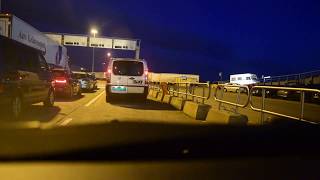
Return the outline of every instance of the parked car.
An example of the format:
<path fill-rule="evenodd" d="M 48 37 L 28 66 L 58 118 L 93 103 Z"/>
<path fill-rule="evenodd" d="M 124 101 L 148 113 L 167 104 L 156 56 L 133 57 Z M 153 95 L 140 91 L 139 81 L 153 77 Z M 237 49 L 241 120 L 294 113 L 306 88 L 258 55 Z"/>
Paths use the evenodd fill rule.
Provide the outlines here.
<path fill-rule="evenodd" d="M 89 74 L 89 78 L 91 79 L 93 85 L 93 89 L 97 89 L 98 88 L 97 85 L 97 79 L 94 73 L 93 74 Z"/>
<path fill-rule="evenodd" d="M 240 89 L 242 93 L 244 90 L 244 89 L 239 87 L 240 85 L 241 84 L 233 83 L 225 83 L 224 86 L 225 84 L 224 89 L 224 91 L 227 92 L 233 92 L 238 93 L 238 92 Z"/>
<path fill-rule="evenodd" d="M 46 108 L 54 105 L 55 96 L 52 84 L 52 75 L 44 58 L 41 51 L 32 48 L 10 39 L 0 36 L 0 103 L 1 109 L 8 108 L 9 115 L 14 119 L 19 119 L 24 109 L 24 105 L 27 105 L 42 102 Z"/>
<path fill-rule="evenodd" d="M 75 95 L 80 96 L 82 92 L 81 89 L 79 81 L 73 78 L 72 79 L 72 74 L 68 71 L 64 69 L 53 69 L 52 72 L 53 72 L 54 80 L 54 85 L 55 91 L 57 95 L 65 96 L 69 98 L 73 98 Z"/>
<path fill-rule="evenodd" d="M 300 100 L 300 95 L 301 97 L 300 93 L 302 92 L 298 91 L 284 90 L 278 90 L 277 92 L 277 96 L 283 99 L 292 100 Z"/>
<path fill-rule="evenodd" d="M 76 79 L 80 82 L 80 86 L 83 91 L 93 91 L 94 89 L 94 82 L 90 76 L 87 72 L 73 72 L 73 75 L 75 79 Z"/>
<path fill-rule="evenodd" d="M 106 102 L 110 101 L 116 95 L 123 95 L 130 94 L 135 95 L 143 100 L 147 98 L 148 90 L 148 85 L 147 81 L 148 69 L 146 61 L 138 59 L 132 59 L 112 58 L 109 63 L 107 72 L 106 77 L 107 81 L 106 90 Z"/>

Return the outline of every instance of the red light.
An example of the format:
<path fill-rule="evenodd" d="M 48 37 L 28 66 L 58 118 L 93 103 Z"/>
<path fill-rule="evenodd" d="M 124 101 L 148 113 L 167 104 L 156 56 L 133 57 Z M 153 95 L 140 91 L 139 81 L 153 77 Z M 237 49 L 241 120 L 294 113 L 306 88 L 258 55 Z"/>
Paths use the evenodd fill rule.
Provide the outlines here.
<path fill-rule="evenodd" d="M 107 72 L 109 74 L 111 74 L 111 69 L 108 69 Z"/>
<path fill-rule="evenodd" d="M 65 79 L 61 80 L 55 80 L 55 83 L 62 84 L 68 83 L 67 82 L 67 80 Z"/>

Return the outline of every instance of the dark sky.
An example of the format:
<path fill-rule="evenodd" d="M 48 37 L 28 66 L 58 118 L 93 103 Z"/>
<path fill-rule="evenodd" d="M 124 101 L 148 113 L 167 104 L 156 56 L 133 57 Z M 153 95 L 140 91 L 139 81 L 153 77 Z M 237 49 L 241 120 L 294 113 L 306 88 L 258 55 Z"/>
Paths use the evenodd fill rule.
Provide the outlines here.
<path fill-rule="evenodd" d="M 75 33 L 82 34 L 88 33 L 91 26 L 97 26 L 104 36 L 114 36 L 132 38 L 138 38 L 142 40 L 142 57 L 148 61 L 151 71 L 158 72 L 200 73 L 202 80 L 217 80 L 218 72 L 222 71 L 227 79 L 227 74 L 251 72 L 260 75 L 279 75 L 320 69 L 320 0 L 212 0 L 208 1 L 194 0 L 163 0 L 159 1 L 145 0 L 127 0 L 123 1 L 115 0 L 92 0 L 88 1 L 72 0 L 56 0 L 52 1 L 36 0 L 23 1 L 19 0 L 2 0 L 4 11 L 12 13 L 23 19 L 42 31 L 49 32 Z M 90 67 L 92 50 L 83 48 L 67 48 L 74 64 Z M 97 68 L 102 69 L 102 63 L 107 50 L 97 50 Z M 113 52 L 114 56 L 125 56 L 131 53 Z"/>

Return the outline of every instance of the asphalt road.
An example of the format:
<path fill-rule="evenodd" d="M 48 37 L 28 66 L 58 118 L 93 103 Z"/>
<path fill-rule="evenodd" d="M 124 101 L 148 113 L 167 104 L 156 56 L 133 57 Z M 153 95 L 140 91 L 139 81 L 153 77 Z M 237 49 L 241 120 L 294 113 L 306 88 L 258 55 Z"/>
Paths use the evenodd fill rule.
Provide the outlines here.
<path fill-rule="evenodd" d="M 189 117 L 182 112 L 175 109 L 169 105 L 149 100 L 142 102 L 134 97 L 128 96 L 120 97 L 110 104 L 105 102 L 104 82 L 99 82 L 99 89 L 94 92 L 83 93 L 81 97 L 70 99 L 57 98 L 54 107 L 50 108 L 44 108 L 41 103 L 27 107 L 21 120 L 17 121 L 13 121 L 4 116 L 1 119 L 0 126 L 6 127 L 39 128 L 50 128 L 60 126 L 83 125 L 95 123 L 126 122 L 128 121 L 133 122 L 147 122 L 168 123 L 201 124 L 202 122 L 197 121 Z"/>

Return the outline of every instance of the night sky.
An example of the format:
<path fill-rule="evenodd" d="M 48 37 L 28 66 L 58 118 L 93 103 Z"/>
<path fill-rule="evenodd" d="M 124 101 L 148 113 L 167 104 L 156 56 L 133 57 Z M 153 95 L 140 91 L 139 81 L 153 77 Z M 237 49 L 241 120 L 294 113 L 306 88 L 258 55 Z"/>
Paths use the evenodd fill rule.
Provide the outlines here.
<path fill-rule="evenodd" d="M 101 34 L 105 36 L 113 36 L 131 38 L 138 38 L 142 40 L 142 57 L 148 61 L 151 72 L 172 72 L 201 74 L 201 80 L 218 80 L 218 72 L 223 72 L 226 80 L 229 74 L 251 72 L 260 75 L 279 75 L 320 69 L 320 0 L 300 0 L 213 0 L 209 1 L 193 0 L 163 0 L 159 1 L 145 0 L 126 0 L 122 1 L 116 0 L 92 0 L 88 1 L 72 0 L 56 0 L 52 1 L 36 0 L 2 0 L 3 6 L 3 11 L 12 13 L 31 24 L 38 29 L 45 32 L 53 32 L 87 34 L 91 26 L 97 26 Z M 80 48 L 68 48 L 69 54 L 74 64 L 89 68 L 91 64 L 92 49 Z M 96 68 L 102 70 L 107 49 L 96 50 Z M 113 55 L 119 57 L 133 55 L 129 52 L 113 51 Z"/>

